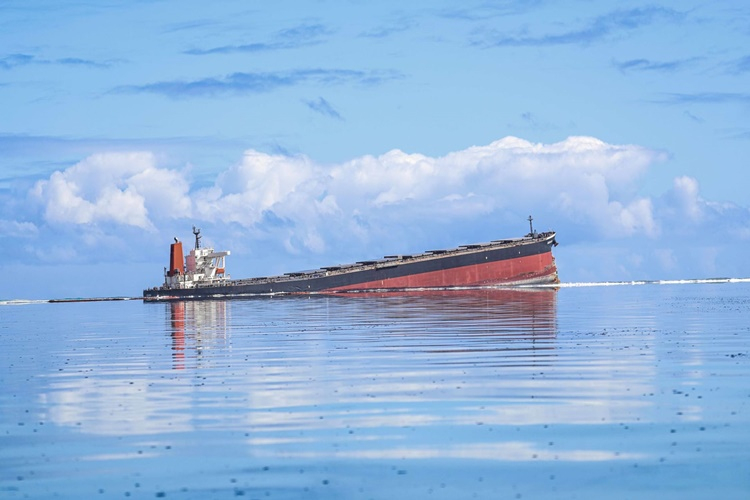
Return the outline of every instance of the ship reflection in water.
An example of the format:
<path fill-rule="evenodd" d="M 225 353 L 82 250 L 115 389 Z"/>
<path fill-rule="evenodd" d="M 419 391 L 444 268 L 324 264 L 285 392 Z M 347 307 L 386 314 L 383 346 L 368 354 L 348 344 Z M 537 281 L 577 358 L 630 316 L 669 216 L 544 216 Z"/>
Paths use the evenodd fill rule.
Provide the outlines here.
<path fill-rule="evenodd" d="M 220 348 L 226 346 L 227 334 L 227 303 L 223 301 L 176 301 L 169 304 L 170 319 L 167 331 L 171 332 L 173 365 L 175 369 L 185 369 L 185 351 L 190 349 L 196 360 L 200 360 L 205 349 Z"/>
<path fill-rule="evenodd" d="M 748 442 L 746 333 L 750 290 L 745 284 L 682 286 L 454 290 L 446 292 L 281 296 L 250 299 L 29 305 L 4 309 L 6 370 L 0 422 L 7 436 L 0 453 L 7 470 L 0 477 L 0 492 L 10 498 L 93 497 L 186 498 L 588 498 L 629 498 L 648 491 L 654 497 L 683 498 L 686 491 L 705 498 L 721 482 L 720 498 L 744 498 L 750 485 L 746 471 Z"/>
<path fill-rule="evenodd" d="M 198 420 L 222 421 L 223 427 L 248 430 L 245 440 L 255 456 L 313 458 L 467 458 L 517 461 L 544 458 L 560 460 L 615 460 L 615 451 L 575 449 L 551 451 L 523 438 L 515 427 L 545 424 L 593 424 L 616 417 L 626 419 L 632 407 L 629 403 L 605 404 L 624 390 L 606 382 L 592 385 L 590 377 L 566 371 L 580 369 L 580 363 L 557 360 L 556 289 L 492 289 L 267 297 L 243 300 L 173 302 L 169 304 L 174 368 L 197 370 L 203 383 L 227 391 L 227 406 Z M 513 437 L 496 431 L 513 425 Z"/>
<path fill-rule="evenodd" d="M 375 328 L 388 337 L 390 332 L 380 330 L 386 324 L 392 325 L 390 336 L 422 341 L 425 334 L 431 341 L 424 347 L 426 352 L 439 353 L 437 341 L 451 352 L 477 353 L 505 351 L 519 363 L 537 363 L 545 356 L 540 352 L 553 349 L 552 341 L 556 332 L 556 289 L 540 288 L 533 289 L 485 288 L 486 289 L 434 290 L 399 292 L 373 292 L 295 296 L 258 297 L 249 299 L 169 301 L 169 322 L 167 330 L 171 332 L 174 368 L 184 370 L 186 353 L 198 362 L 206 357 L 207 349 L 220 349 L 228 345 L 227 335 L 236 325 L 228 325 L 228 309 L 232 307 L 242 315 L 242 309 L 260 307 L 264 315 L 273 310 L 263 301 L 271 301 L 273 308 L 280 308 L 289 317 L 275 317 L 271 325 L 265 322 L 256 335 L 268 334 L 283 324 L 294 325 L 310 317 L 312 311 L 318 316 L 317 308 L 324 307 L 326 314 L 322 324 L 310 325 L 299 332 L 303 341 L 311 325 L 316 330 L 341 331 L 343 324 L 356 330 L 359 322 L 366 324 L 365 330 L 369 333 Z M 298 309 L 296 314 L 289 309 Z"/>

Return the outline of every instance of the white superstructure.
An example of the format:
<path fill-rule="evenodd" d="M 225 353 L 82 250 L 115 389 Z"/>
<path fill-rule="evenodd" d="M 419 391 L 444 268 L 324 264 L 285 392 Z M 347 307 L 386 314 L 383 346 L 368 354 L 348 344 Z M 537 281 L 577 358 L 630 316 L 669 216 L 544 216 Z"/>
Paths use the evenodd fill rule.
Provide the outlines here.
<path fill-rule="evenodd" d="M 191 250 L 189 254 L 185 256 L 183 265 L 182 244 L 176 237 L 171 247 L 170 269 L 165 271 L 165 288 L 183 289 L 209 285 L 215 285 L 230 279 L 225 267 L 225 257 L 230 255 L 230 251 L 215 252 L 213 248 L 200 248 L 200 229 L 192 228 L 195 236 L 195 248 Z"/>

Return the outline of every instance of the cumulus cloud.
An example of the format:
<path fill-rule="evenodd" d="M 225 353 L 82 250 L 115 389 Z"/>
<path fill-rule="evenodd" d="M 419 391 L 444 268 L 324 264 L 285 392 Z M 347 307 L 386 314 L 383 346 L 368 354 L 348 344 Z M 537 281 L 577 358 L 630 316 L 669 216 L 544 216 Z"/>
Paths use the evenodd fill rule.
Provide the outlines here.
<path fill-rule="evenodd" d="M 688 176 L 679 176 L 673 180 L 672 187 L 662 195 L 654 200 L 654 213 L 666 231 L 680 236 L 691 235 L 697 240 L 700 236 L 710 238 L 713 244 L 722 239 L 730 240 L 735 239 L 745 240 L 750 239 L 750 210 L 729 202 L 718 202 L 705 199 L 700 193 L 700 187 L 697 180 Z"/>
<path fill-rule="evenodd" d="M 394 228 L 425 227 L 439 223 L 444 226 L 474 224 L 498 214 L 530 210 L 551 214 L 591 227 L 603 236 L 657 235 L 658 227 L 650 200 L 636 196 L 639 180 L 649 166 L 664 157 L 661 153 L 637 146 L 610 145 L 591 137 L 573 137 L 556 144 L 534 144 L 512 136 L 484 146 L 477 146 L 438 157 L 393 150 L 378 156 L 364 156 L 336 165 L 320 165 L 303 156 L 292 157 L 247 151 L 241 163 L 220 174 L 213 187 L 193 193 L 194 216 L 202 220 L 232 222 L 248 228 L 283 232 L 288 239 L 286 249 L 324 251 L 329 244 L 358 238 L 362 241 L 394 233 Z"/>
<path fill-rule="evenodd" d="M 47 223 L 87 224 L 109 222 L 151 230 L 155 219 L 190 217 L 200 220 L 230 222 L 249 228 L 288 227 L 310 248 L 324 249 L 326 228 L 347 226 L 350 233 L 363 234 L 368 228 L 415 224 L 437 217 L 450 224 L 478 218 L 494 212 L 513 211 L 521 207 L 559 213 L 567 218 L 592 227 L 607 235 L 657 234 L 658 230 L 650 200 L 636 197 L 640 179 L 648 167 L 664 157 L 661 153 L 637 146 L 608 144 L 590 137 L 572 137 L 555 144 L 536 144 L 510 136 L 484 146 L 475 146 L 439 157 L 393 150 L 378 156 L 363 156 L 337 165 L 321 165 L 304 156 L 271 155 L 252 150 L 246 152 L 241 162 L 219 174 L 211 187 L 190 192 L 190 184 L 183 173 L 158 167 L 151 153 L 111 153 L 95 155 L 63 171 L 59 171 L 34 186 L 31 193 L 42 205 Z M 687 210 L 691 189 L 681 180 L 683 207 Z"/>
<path fill-rule="evenodd" d="M 156 229 L 149 217 L 149 209 L 158 212 L 162 217 L 189 212 L 191 202 L 187 195 L 189 187 L 186 179 L 180 173 L 155 167 L 155 157 L 149 152 L 96 154 L 65 170 L 54 172 L 49 179 L 38 181 L 31 190 L 31 197 L 42 205 L 44 221 L 53 224 L 91 224 L 107 222 L 150 230 Z"/>
<path fill-rule="evenodd" d="M 303 155 L 287 156 L 247 150 L 241 161 L 218 174 L 210 187 L 192 188 L 187 172 L 160 167 L 154 154 L 143 152 L 95 154 L 36 183 L 29 193 L 40 209 L 41 220 L 4 225 L 15 234 L 36 235 L 40 223 L 52 227 L 114 225 L 149 232 L 173 230 L 173 223 L 230 224 L 252 235 L 279 243 L 286 252 L 328 252 L 337 248 L 370 248 L 375 241 L 389 248 L 420 245 L 420 238 L 448 233 L 458 238 L 507 236 L 486 231 L 487 225 L 515 221 L 532 213 L 542 225 L 564 231 L 570 240 L 591 239 L 658 238 L 664 231 L 677 233 L 720 226 L 736 235 L 748 234 L 747 209 L 703 200 L 697 180 L 689 177 L 676 177 L 670 190 L 655 199 L 638 195 L 646 171 L 665 158 L 664 153 L 634 145 L 613 145 L 591 137 L 574 137 L 552 144 L 534 143 L 510 136 L 485 146 L 474 146 L 439 157 L 393 150 L 378 156 L 367 155 L 333 165 L 320 164 Z"/>
<path fill-rule="evenodd" d="M 195 195 L 196 216 L 206 220 L 222 220 L 236 222 L 244 226 L 255 226 L 261 221 L 265 212 L 274 208 L 282 215 L 286 215 L 284 208 L 304 190 L 306 184 L 314 183 L 321 174 L 320 168 L 315 166 L 309 159 L 303 156 L 292 157 L 265 154 L 250 149 L 244 155 L 242 162 L 220 174 L 212 188 L 199 191 Z M 307 202 L 314 193 L 307 192 L 303 202 Z"/>
<path fill-rule="evenodd" d="M 2 221 L 0 229 L 15 235 L 19 250 L 34 256 L 34 247 L 55 248 L 59 259 L 97 258 L 96 248 L 109 255 L 131 253 L 133 242 L 158 254 L 165 237 L 182 234 L 193 224 L 203 227 L 208 238 L 220 238 L 219 246 L 252 256 L 244 262 L 258 262 L 262 272 L 287 271 L 289 266 L 312 266 L 355 259 L 517 235 L 526 231 L 525 218 L 532 213 L 537 229 L 557 229 L 564 244 L 557 253 L 569 276 L 608 279 L 708 273 L 734 261 L 738 268 L 721 271 L 730 276 L 743 274 L 741 262 L 715 249 L 717 242 L 729 242 L 726 251 L 734 251 L 750 238 L 750 210 L 736 205 L 705 200 L 696 179 L 680 175 L 661 196 L 645 197 L 640 192 L 648 170 L 667 157 L 664 153 L 635 145 L 613 145 L 591 137 L 571 137 L 553 144 L 533 143 L 513 136 L 484 145 L 474 146 L 438 157 L 395 150 L 378 155 L 366 155 L 336 164 L 321 164 L 307 157 L 246 151 L 240 161 L 217 174 L 211 185 L 192 186 L 187 171 L 161 167 L 153 153 L 142 152 L 97 154 L 37 182 L 28 193 L 39 209 L 24 222 Z M 646 268 L 659 269 L 659 273 L 646 274 Z M 690 247 L 678 244 L 689 237 Z M 717 264 L 706 265 L 707 255 Z"/>
<path fill-rule="evenodd" d="M 703 215 L 703 202 L 698 193 L 699 191 L 698 182 L 692 177 L 682 176 L 674 179 L 673 184 L 673 189 L 672 194 L 676 202 L 676 206 L 681 214 L 695 222 L 700 221 Z"/>

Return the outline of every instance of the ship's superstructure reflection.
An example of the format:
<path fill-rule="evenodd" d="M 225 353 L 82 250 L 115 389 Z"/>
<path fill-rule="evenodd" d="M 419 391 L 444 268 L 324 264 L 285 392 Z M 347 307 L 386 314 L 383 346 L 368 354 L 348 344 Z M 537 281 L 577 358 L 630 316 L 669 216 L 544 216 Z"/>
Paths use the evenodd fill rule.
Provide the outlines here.
<path fill-rule="evenodd" d="M 169 318 L 167 329 L 172 339 L 172 350 L 173 368 L 178 369 L 185 369 L 186 353 L 197 361 L 201 361 L 205 350 L 224 347 L 227 342 L 227 303 L 223 301 L 175 301 L 169 303 Z"/>

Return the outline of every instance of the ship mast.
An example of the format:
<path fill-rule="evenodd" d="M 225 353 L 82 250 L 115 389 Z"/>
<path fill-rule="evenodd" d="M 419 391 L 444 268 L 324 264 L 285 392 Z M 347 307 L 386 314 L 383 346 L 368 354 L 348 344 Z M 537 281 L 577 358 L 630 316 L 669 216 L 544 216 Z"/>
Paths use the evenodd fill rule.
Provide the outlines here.
<path fill-rule="evenodd" d="M 193 229 L 193 233 L 195 236 L 195 248 L 197 251 L 200 247 L 200 240 L 201 238 L 200 233 L 200 229 L 193 226 L 192 231 Z"/>
<path fill-rule="evenodd" d="M 529 215 L 528 219 L 530 226 L 530 231 L 529 236 L 533 237 L 534 235 L 533 225 L 532 223 L 533 219 L 531 215 Z"/>

